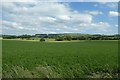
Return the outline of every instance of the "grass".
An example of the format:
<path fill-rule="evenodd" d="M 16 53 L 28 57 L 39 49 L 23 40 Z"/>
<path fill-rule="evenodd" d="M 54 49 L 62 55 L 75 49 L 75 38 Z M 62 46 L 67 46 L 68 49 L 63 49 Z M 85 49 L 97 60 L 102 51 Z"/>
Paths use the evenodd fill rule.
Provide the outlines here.
<path fill-rule="evenodd" d="M 57 43 L 53 42 L 38 42 L 13 40 L 3 40 L 3 55 L 2 59 L 3 57 L 2 63 L 3 61 L 3 76 L 4 78 L 15 77 L 22 78 L 26 77 L 47 78 L 59 78 L 57 77 L 64 78 L 107 78 L 112 78 L 117 77 L 118 73 L 117 74 L 118 66 L 118 42 L 116 41 L 90 41 L 70 42 Z M 23 74 L 24 72 L 24 76 Z"/>
<path fill-rule="evenodd" d="M 2 76 L 2 41 L 0 37 L 0 79 Z"/>

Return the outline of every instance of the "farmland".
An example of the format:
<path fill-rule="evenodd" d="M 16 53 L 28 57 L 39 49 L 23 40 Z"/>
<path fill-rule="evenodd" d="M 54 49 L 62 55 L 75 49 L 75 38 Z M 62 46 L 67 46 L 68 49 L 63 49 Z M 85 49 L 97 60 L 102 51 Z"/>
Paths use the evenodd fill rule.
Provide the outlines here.
<path fill-rule="evenodd" d="M 2 56 L 3 60 L 2 58 L 3 65 L 2 63 L 3 71 L 3 75 L 1 75 L 5 78 L 27 78 L 31 77 L 40 78 L 84 78 L 86 77 L 91 78 L 112 78 L 117 77 L 118 61 L 118 42 L 116 41 L 101 41 L 103 40 L 95 41 L 90 41 L 84 40 L 86 41 L 68 42 L 63 42 L 59 43 L 55 42 L 36 42 L 28 41 L 10 40 L 3 40 L 3 44 L 2 48 L 3 48 Z"/>

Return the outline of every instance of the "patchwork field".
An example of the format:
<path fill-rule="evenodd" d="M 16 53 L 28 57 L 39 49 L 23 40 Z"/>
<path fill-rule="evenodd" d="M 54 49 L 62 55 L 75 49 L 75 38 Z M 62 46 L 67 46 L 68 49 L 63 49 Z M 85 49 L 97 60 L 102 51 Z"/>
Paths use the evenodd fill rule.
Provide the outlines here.
<path fill-rule="evenodd" d="M 5 78 L 28 78 L 32 77 L 39 78 L 78 78 L 113 78 L 117 77 L 118 73 L 117 74 L 118 64 L 118 42 L 116 41 L 89 41 L 69 42 L 59 42 L 61 43 L 53 42 L 35 42 L 29 41 L 9 40 L 3 40 L 2 45 L 3 43 L 2 50 L 2 62 L 3 62 L 2 66 L 3 70 L 3 75 L 1 75 Z"/>

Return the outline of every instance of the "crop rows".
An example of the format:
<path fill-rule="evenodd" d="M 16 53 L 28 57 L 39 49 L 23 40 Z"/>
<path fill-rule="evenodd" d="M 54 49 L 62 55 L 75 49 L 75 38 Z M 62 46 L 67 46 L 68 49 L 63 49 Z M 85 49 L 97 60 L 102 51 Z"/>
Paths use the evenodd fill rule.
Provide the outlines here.
<path fill-rule="evenodd" d="M 62 43 L 56 42 L 29 42 L 25 41 L 9 40 L 3 40 L 3 57 L 2 55 L 3 61 L 3 77 L 6 78 L 14 77 L 19 78 L 27 77 L 46 78 L 46 77 L 49 78 L 82 78 L 88 77 L 89 78 L 106 78 L 106 77 L 110 78 L 117 77 L 118 73 L 117 74 L 118 66 L 118 42 L 116 41 L 90 41 L 70 42 L 60 42 Z"/>

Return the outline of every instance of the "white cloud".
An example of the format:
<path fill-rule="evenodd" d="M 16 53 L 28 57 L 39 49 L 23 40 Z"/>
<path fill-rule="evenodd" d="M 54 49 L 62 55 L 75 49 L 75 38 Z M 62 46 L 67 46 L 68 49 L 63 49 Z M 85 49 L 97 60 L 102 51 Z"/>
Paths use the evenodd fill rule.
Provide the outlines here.
<path fill-rule="evenodd" d="M 108 30 L 109 24 L 104 22 L 96 23 L 93 22 L 93 16 L 87 13 L 85 14 L 81 13 L 77 11 L 71 10 L 71 8 L 67 5 L 61 3 L 53 2 L 47 3 L 49 2 L 40 2 L 38 3 L 35 2 L 31 3 L 4 3 L 2 4 L 3 8 L 3 25 L 3 34 L 12 34 L 10 33 L 19 34 L 28 34 L 45 33 L 57 33 L 74 32 L 81 32 L 81 33 L 86 31 L 87 30 L 92 30 L 97 32 Z M 98 11 L 94 12 L 96 11 L 90 13 L 94 14 L 93 15 L 101 14 L 103 13 Z"/>
<path fill-rule="evenodd" d="M 88 0 L 91 2 L 119 2 L 119 0 Z M 84 0 L 84 1 L 85 1 L 86 0 Z"/>
<path fill-rule="evenodd" d="M 22 27 L 17 27 L 20 29 L 25 29 Z"/>
<path fill-rule="evenodd" d="M 109 11 L 109 15 L 112 16 L 120 16 L 120 13 L 119 13 L 115 11 Z"/>
<path fill-rule="evenodd" d="M 58 15 L 58 18 L 62 20 L 70 20 L 71 18 L 69 16 L 65 15 Z"/>
<path fill-rule="evenodd" d="M 100 11 L 88 11 L 88 13 L 92 15 L 95 15 L 104 14 Z"/>
<path fill-rule="evenodd" d="M 1 2 L 34 2 L 39 0 L 1 0 Z"/>
<path fill-rule="evenodd" d="M 107 6 L 111 8 L 118 8 L 118 3 L 109 3 L 105 6 Z"/>
<path fill-rule="evenodd" d="M 53 23 L 56 21 L 56 18 L 50 17 L 42 17 L 44 16 L 40 17 L 42 16 L 38 17 L 38 20 L 40 20 L 40 22 L 44 22 Z"/>
<path fill-rule="evenodd" d="M 96 7 L 99 6 L 97 5 L 99 4 L 96 4 L 92 6 Z"/>
<path fill-rule="evenodd" d="M 106 8 L 107 10 L 107 8 L 111 10 L 117 10 L 118 8 L 118 2 L 114 2 L 110 1 L 112 2 L 99 2 L 99 7 L 105 9 Z"/>
<path fill-rule="evenodd" d="M 110 25 L 109 23 L 105 22 L 99 22 L 97 23 L 85 24 L 80 24 L 81 27 L 82 25 L 84 29 L 89 31 L 100 32 L 105 32 L 109 31 Z"/>
<path fill-rule="evenodd" d="M 116 24 L 115 27 L 118 27 L 118 24 Z"/>
<path fill-rule="evenodd" d="M 1 0 L 1 2 L 37 2 L 35 1 L 44 2 L 119 2 L 119 0 Z"/>

